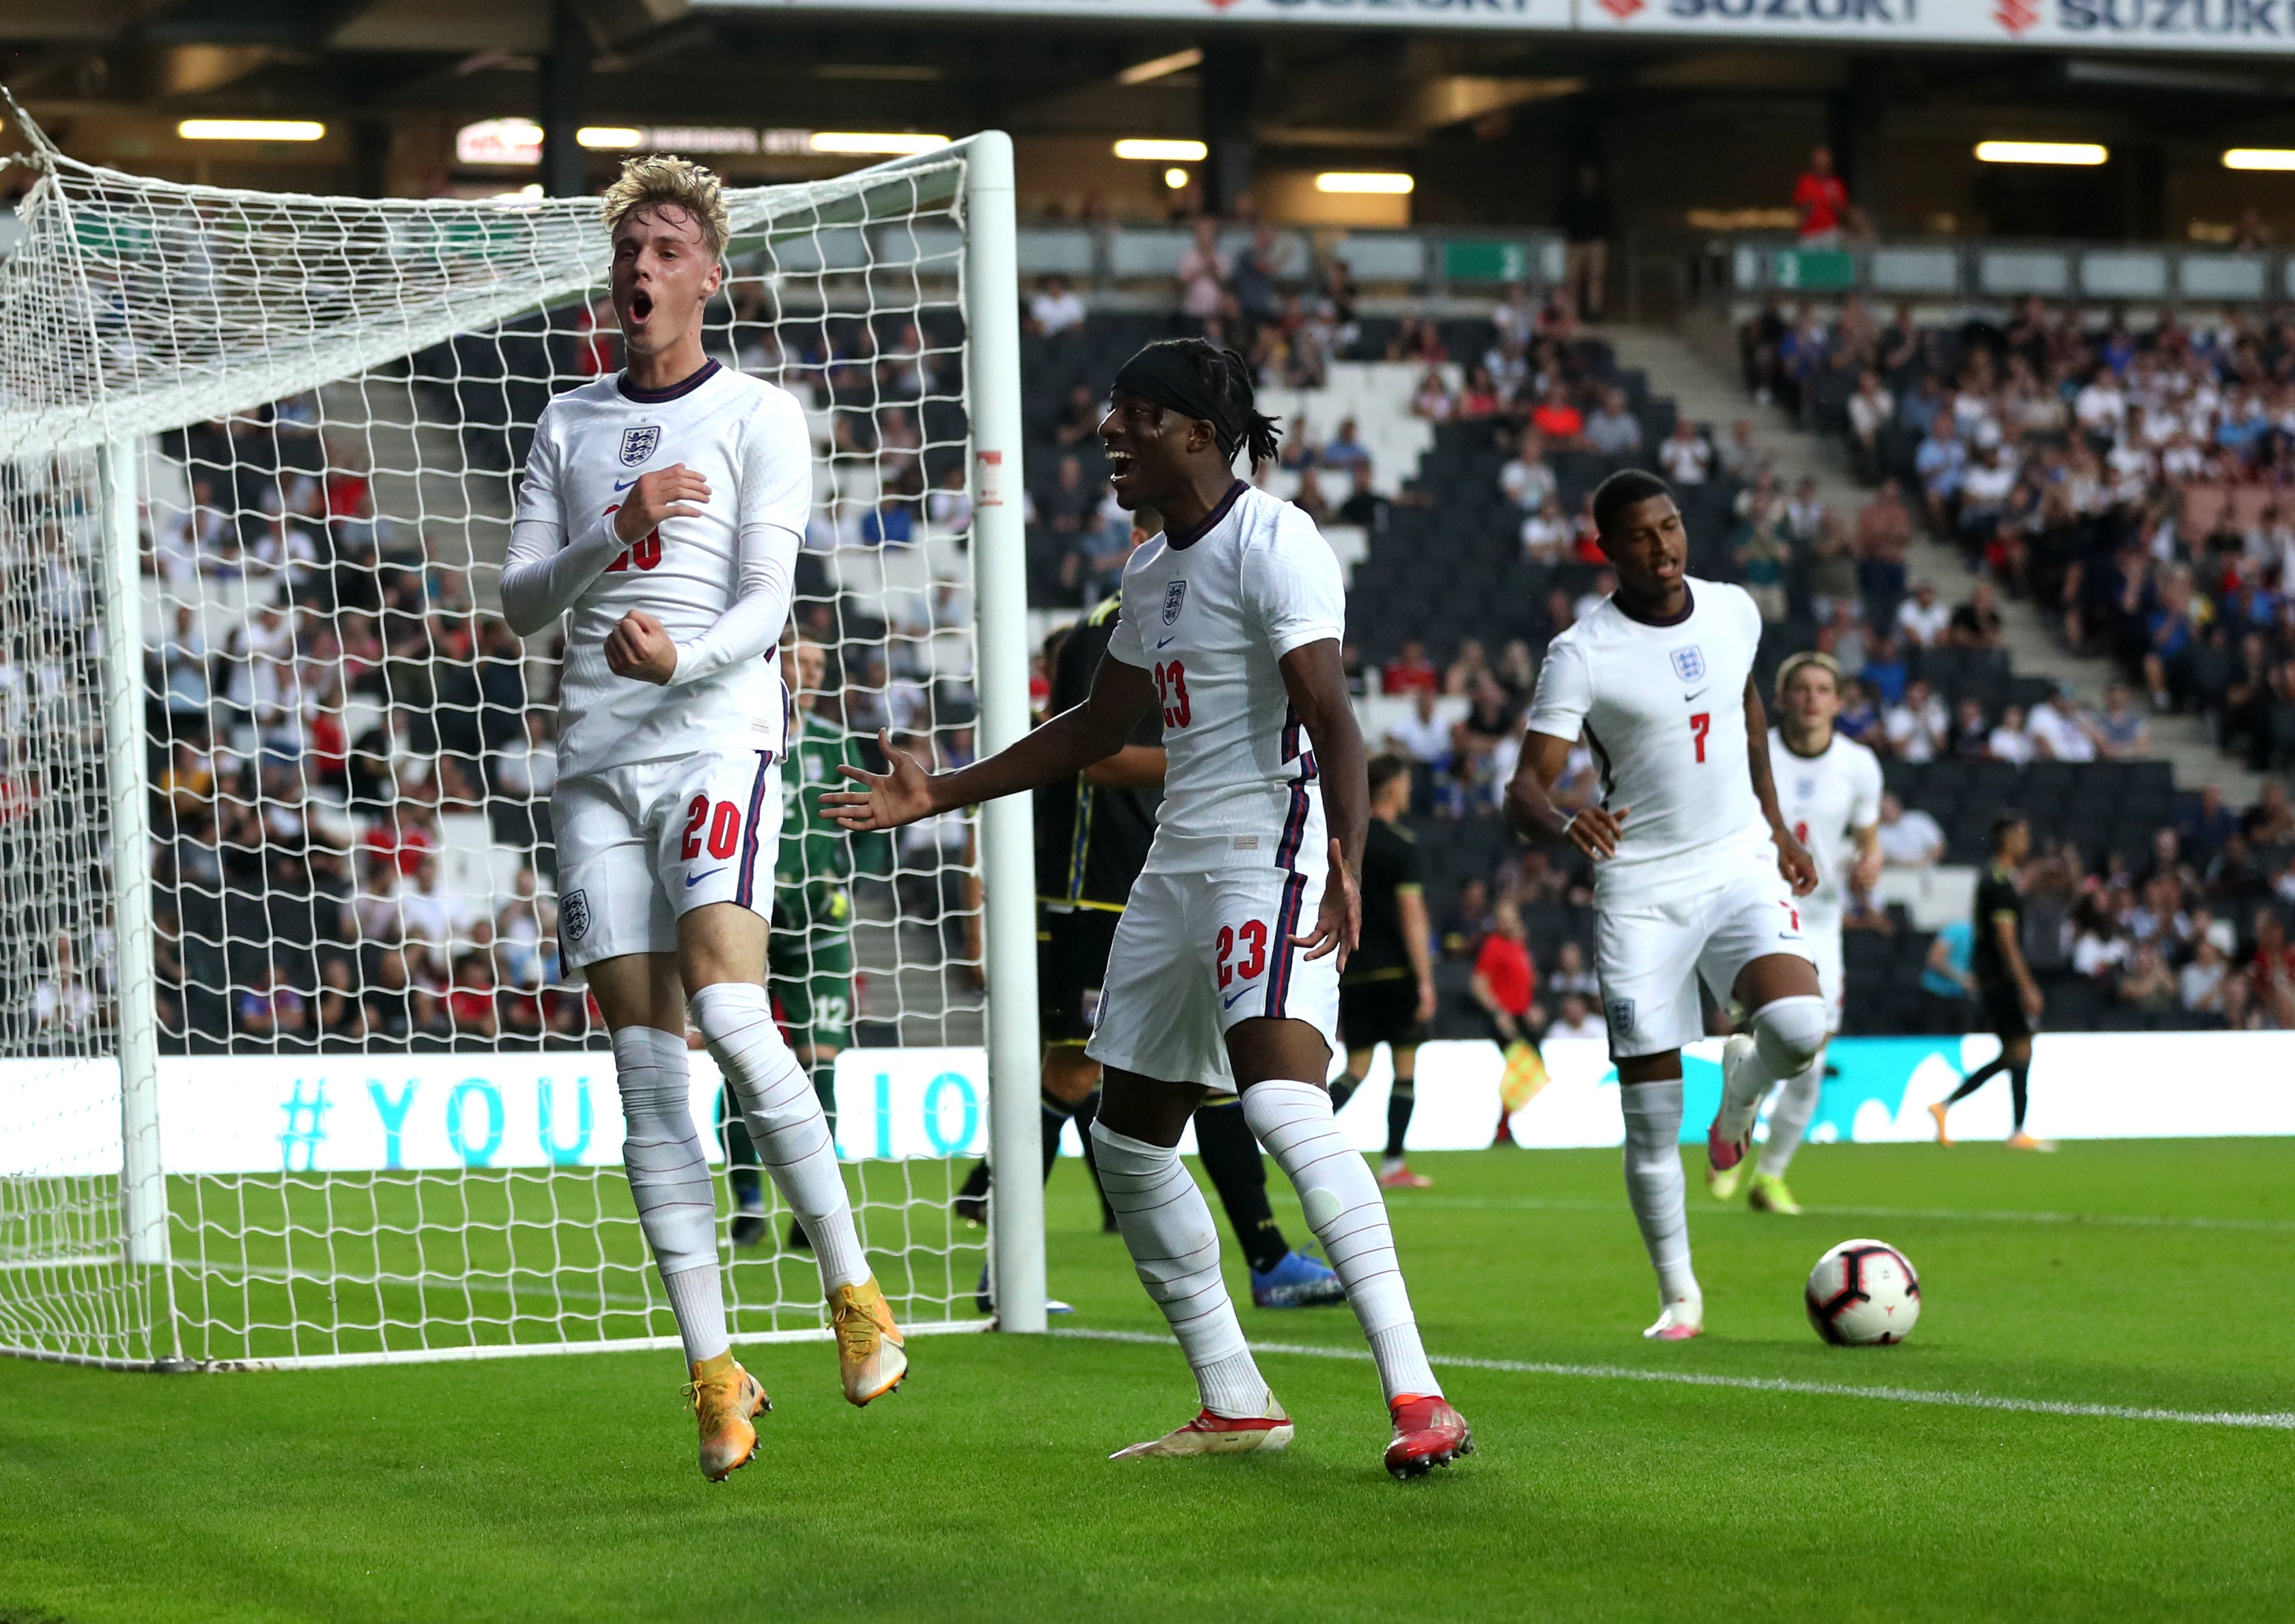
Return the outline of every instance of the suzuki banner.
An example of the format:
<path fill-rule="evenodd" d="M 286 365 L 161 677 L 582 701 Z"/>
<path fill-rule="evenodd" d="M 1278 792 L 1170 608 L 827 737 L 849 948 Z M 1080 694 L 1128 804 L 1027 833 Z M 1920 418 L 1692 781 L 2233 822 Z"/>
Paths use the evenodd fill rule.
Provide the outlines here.
<path fill-rule="evenodd" d="M 1049 18 L 1197 24 L 1317 24 L 1365 27 L 1611 32 L 1777 39 L 1894 41 L 1916 44 L 2205 51 L 2229 53 L 2295 51 L 2295 0 L 698 0 L 703 9 L 819 12 L 852 12 L 996 19 Z"/>
<path fill-rule="evenodd" d="M 161 1147 L 166 1169 L 175 1174 L 614 1165 L 620 1162 L 622 1123 L 609 1054 L 579 1052 L 527 1056 L 171 1057 L 160 1061 Z M 2044 1034 L 2035 1041 L 2030 1129 L 2046 1138 L 2295 1135 L 2295 1032 Z M 967 1158 L 985 1152 L 988 1114 L 985 1056 L 979 1049 L 851 1049 L 837 1061 L 837 1148 L 845 1159 Z M 1926 1108 L 1998 1050 L 1996 1039 L 1975 1036 L 1839 1039 L 1809 1138 L 1817 1143 L 1922 1140 L 1933 1135 Z M 120 1165 L 118 1072 L 110 1060 L 0 1061 L 0 1177 L 114 1174 Z M 1600 1040 L 1556 1041 L 1545 1048 L 1550 1080 L 1510 1121 L 1516 1143 L 1539 1149 L 1613 1146 L 1623 1140 L 1618 1081 Z M 1442 1041 L 1419 1049 L 1410 1149 L 1481 1150 L 1493 1140 L 1503 1061 L 1495 1043 Z M 1684 1142 L 1701 1144 L 1719 1098 L 1719 1040 L 1686 1052 Z M 1383 1050 L 1370 1077 L 1339 1117 L 1352 1143 L 1368 1153 L 1383 1146 L 1391 1070 Z M 2009 1092 L 2002 1083 L 1955 1107 L 1955 1133 L 1967 1138 L 2007 1136 Z M 692 1052 L 692 1108 L 716 1161 L 720 1090 L 715 1064 Z M 2162 1102 L 2160 1079 L 2174 1078 L 2173 1099 Z M 1065 1148 L 1081 1149 L 1071 1124 Z"/>

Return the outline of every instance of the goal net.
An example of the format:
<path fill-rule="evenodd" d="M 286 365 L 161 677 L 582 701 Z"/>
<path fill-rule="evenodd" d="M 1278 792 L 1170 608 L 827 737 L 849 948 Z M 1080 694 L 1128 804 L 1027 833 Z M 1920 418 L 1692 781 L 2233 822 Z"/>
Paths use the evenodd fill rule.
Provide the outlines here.
<path fill-rule="evenodd" d="M 0 1350 L 108 1363 L 331 1362 L 676 1342 L 619 1165 L 621 1117 L 602 1022 L 556 951 L 559 901 L 549 810 L 559 632 L 519 641 L 501 622 L 496 588 L 519 470 L 539 412 L 554 394 L 619 365 L 594 199 L 399 202 L 229 192 L 119 175 L 65 159 L 16 114 L 33 185 L 0 292 Z M 974 561 L 976 232 L 970 142 L 818 184 L 733 191 L 725 290 L 708 314 L 711 355 L 794 391 L 813 424 L 818 475 L 789 639 L 817 647 L 782 789 L 792 808 L 844 759 L 870 762 L 879 726 L 948 762 L 978 747 L 983 664 Z M 904 1324 L 975 1326 L 988 1230 L 957 1215 L 951 1197 L 990 1136 L 980 827 L 958 817 L 872 841 L 798 834 L 791 811 L 777 892 L 772 990 L 793 1042 L 832 1049 L 838 1144 L 864 1242 Z M 763 1236 L 736 1247 L 730 1179 L 720 1177 L 721 1233 L 737 1337 L 820 1334 L 820 1279 L 767 1179 Z M 694 1050 L 696 1117 L 723 1123 L 716 1071 Z"/>

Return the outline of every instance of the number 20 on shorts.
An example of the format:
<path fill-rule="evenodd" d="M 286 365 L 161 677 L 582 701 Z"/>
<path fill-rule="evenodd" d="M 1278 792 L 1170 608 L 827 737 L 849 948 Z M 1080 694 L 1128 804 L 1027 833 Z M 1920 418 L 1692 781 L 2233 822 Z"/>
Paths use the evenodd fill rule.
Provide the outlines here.
<path fill-rule="evenodd" d="M 732 801 L 715 802 L 714 811 L 708 796 L 697 794 L 690 803 L 688 818 L 683 832 L 680 855 L 681 861 L 693 861 L 700 855 L 706 840 L 708 855 L 720 860 L 731 857 L 739 843 L 740 829 L 740 810 Z"/>

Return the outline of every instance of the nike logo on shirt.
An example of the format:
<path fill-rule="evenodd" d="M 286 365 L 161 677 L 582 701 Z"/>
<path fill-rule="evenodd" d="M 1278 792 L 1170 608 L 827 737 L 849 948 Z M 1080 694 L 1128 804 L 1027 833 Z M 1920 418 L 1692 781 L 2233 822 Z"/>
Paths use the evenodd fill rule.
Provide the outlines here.
<path fill-rule="evenodd" d="M 722 866 L 701 874 L 688 876 L 684 880 L 684 885 L 687 889 L 690 889 L 702 881 L 725 870 Z"/>
<path fill-rule="evenodd" d="M 1159 641 L 1156 646 L 1158 649 L 1167 647 L 1175 639 L 1172 637 L 1167 637 Z"/>
<path fill-rule="evenodd" d="M 634 478 L 627 482 L 617 481 L 614 486 L 615 492 L 619 492 L 629 488 L 636 483 L 638 479 Z"/>
<path fill-rule="evenodd" d="M 1223 1001 L 1224 1007 L 1230 1009 L 1238 1000 L 1249 992 L 1257 990 L 1255 986 L 1247 986 L 1238 989 L 1236 992 L 1226 996 Z"/>
<path fill-rule="evenodd" d="M 1701 689 L 1693 693 L 1684 696 L 1684 703 L 1693 702 L 1709 690 L 1702 687 Z"/>

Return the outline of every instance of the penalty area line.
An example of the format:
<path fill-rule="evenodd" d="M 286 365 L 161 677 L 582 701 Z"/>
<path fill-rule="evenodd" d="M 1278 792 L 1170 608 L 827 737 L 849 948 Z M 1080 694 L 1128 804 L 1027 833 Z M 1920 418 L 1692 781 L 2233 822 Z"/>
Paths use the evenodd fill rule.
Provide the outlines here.
<path fill-rule="evenodd" d="M 1429 1355 L 1429 1362 L 1437 1367 L 1583 1379 L 1638 1382 L 2054 1416 L 2159 1422 L 2263 1430 L 2295 1431 L 2295 1412 L 2199 1411 L 2006 1397 L 1958 1391 L 1597 1365 Z M 1253 1353 L 1368 1362 L 1371 1357 L 1368 1350 L 1252 1341 Z M 1167 1346 L 1175 1345 L 1172 1337 L 1156 1333 L 1065 1326 L 1049 1332 L 1055 1337 Z"/>

